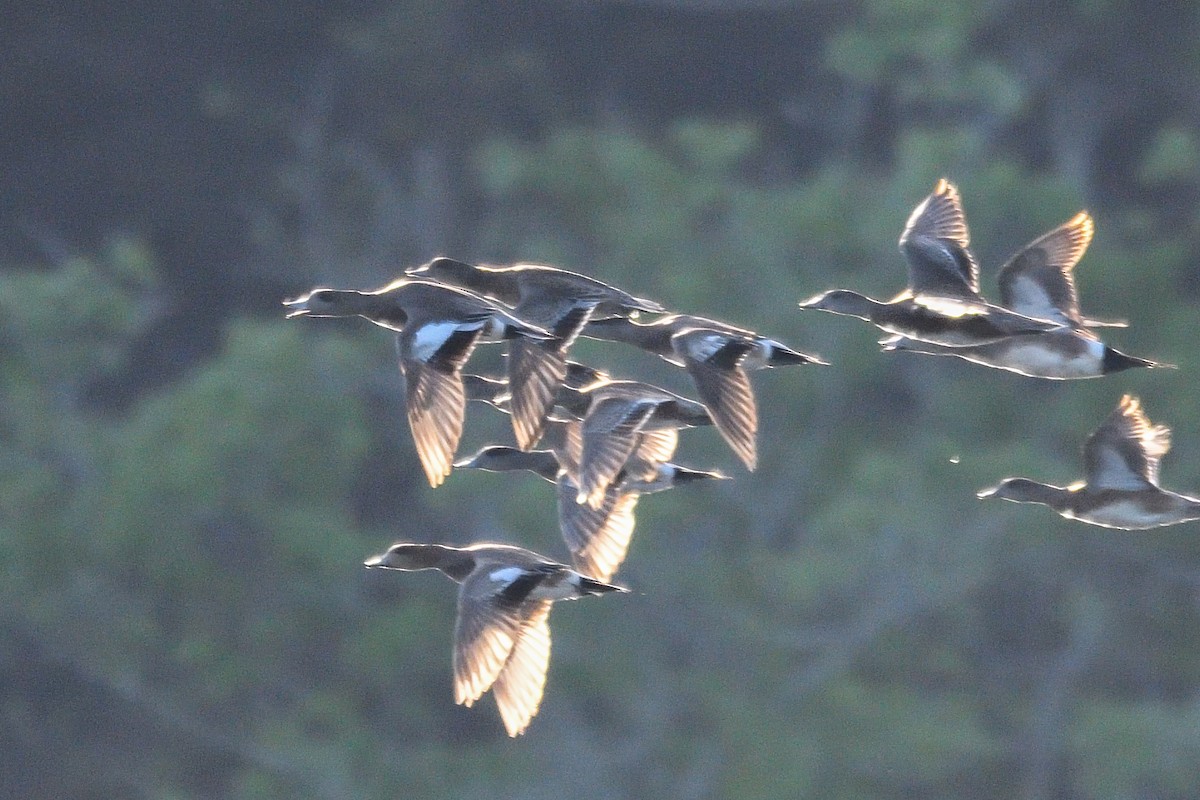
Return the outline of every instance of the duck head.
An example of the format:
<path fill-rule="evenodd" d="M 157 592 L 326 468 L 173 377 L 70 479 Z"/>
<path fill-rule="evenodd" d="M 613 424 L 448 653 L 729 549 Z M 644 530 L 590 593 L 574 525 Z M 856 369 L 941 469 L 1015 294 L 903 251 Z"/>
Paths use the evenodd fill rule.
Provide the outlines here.
<path fill-rule="evenodd" d="M 451 553 L 451 548 L 441 545 L 418 543 L 399 542 L 391 546 L 385 553 L 372 557 L 364 562 L 364 566 L 371 568 L 379 568 L 410 571 L 438 568 Z"/>
<path fill-rule="evenodd" d="M 364 293 L 352 290 L 341 290 L 319 287 L 312 290 L 307 294 L 291 300 L 285 300 L 283 304 L 288 310 L 285 317 L 290 318 L 301 316 L 322 317 L 331 317 L 354 316 L 362 310 Z"/>
<path fill-rule="evenodd" d="M 404 270 L 407 275 L 444 283 L 459 284 L 467 280 L 478 271 L 477 267 L 470 264 L 446 257 L 438 257 L 425 264 Z"/>
<path fill-rule="evenodd" d="M 1026 502 L 1045 503 L 1052 495 L 1056 495 L 1062 490 L 1025 478 L 1014 477 L 1005 479 L 995 487 L 977 492 L 976 496 L 981 499 L 996 498 L 1016 502 Z"/>
<path fill-rule="evenodd" d="M 851 290 L 843 289 L 833 289 L 799 303 L 800 308 L 821 310 L 833 313 L 863 317 L 868 315 L 875 302 L 865 296 Z"/>

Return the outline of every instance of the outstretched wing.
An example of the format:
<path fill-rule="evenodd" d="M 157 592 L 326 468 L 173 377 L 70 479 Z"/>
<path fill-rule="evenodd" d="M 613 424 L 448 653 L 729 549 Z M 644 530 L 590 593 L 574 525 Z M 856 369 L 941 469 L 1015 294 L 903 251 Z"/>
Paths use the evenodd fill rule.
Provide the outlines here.
<path fill-rule="evenodd" d="M 531 450 L 541 438 L 547 418 L 567 372 L 565 352 L 562 342 L 556 340 L 536 341 L 519 337 L 511 343 L 509 351 L 509 380 L 513 428 L 518 447 L 523 450 Z"/>
<path fill-rule="evenodd" d="M 1126 394 L 1111 414 L 1088 438 L 1084 446 L 1084 456 L 1087 482 L 1090 487 L 1101 488 L 1135 490 L 1158 485 L 1158 472 L 1160 460 L 1170 449 L 1170 429 L 1163 425 L 1153 426 L 1142 410 L 1138 399 Z"/>
<path fill-rule="evenodd" d="M 408 331 L 400 334 L 401 354 L 400 364 L 406 383 L 407 416 L 417 452 L 427 478 L 433 487 L 440 485 L 451 470 L 455 452 L 462 433 L 465 410 L 465 394 L 460 369 L 472 352 L 479 335 L 477 330 L 451 330 L 440 343 L 430 345 Z M 418 348 L 428 346 L 428 354 L 422 353 Z"/>
<path fill-rule="evenodd" d="M 655 404 L 648 402 L 630 402 L 626 397 L 598 398 L 591 406 L 581 428 L 582 438 L 581 456 L 579 462 L 579 487 L 578 502 L 585 502 L 597 509 L 602 503 L 606 489 L 614 480 L 637 445 L 639 430 L 654 412 Z"/>
<path fill-rule="evenodd" d="M 514 737 L 522 733 L 536 714 L 543 696 L 549 663 L 551 642 L 548 618 L 552 601 L 540 600 L 528 605 L 514 645 L 492 686 L 493 694 L 508 735 Z"/>
<path fill-rule="evenodd" d="M 1079 308 L 1078 297 L 1073 275 L 1074 268 L 1085 253 L 1094 233 L 1094 224 L 1087 212 L 1081 212 L 1070 220 L 1031 242 L 1011 258 L 1000 271 L 998 279 L 1002 304 L 1009 309 L 1030 317 L 1048 319 L 1080 327 L 1083 323 Z"/>
<path fill-rule="evenodd" d="M 939 180 L 933 192 L 914 209 L 899 240 L 899 246 L 908 263 L 909 273 L 909 288 L 914 295 L 926 294 L 975 300 L 979 299 L 978 265 L 969 249 L 970 238 L 959 194 L 955 186 L 943 178 Z"/>
<path fill-rule="evenodd" d="M 576 502 L 576 486 L 560 477 L 558 508 L 562 535 L 572 555 L 572 561 L 577 571 L 601 581 L 610 581 L 625 557 L 635 525 L 634 511 L 639 497 L 638 492 L 625 492 L 610 486 L 599 508 Z"/>

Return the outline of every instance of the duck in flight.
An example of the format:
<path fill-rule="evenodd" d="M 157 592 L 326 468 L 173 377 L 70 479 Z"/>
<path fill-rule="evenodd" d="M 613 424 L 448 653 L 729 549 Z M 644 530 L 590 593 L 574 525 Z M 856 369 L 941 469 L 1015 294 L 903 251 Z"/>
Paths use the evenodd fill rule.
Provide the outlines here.
<path fill-rule="evenodd" d="M 407 415 L 419 459 L 431 486 L 439 486 L 449 473 L 462 432 L 465 412 L 465 397 L 461 370 L 479 342 L 512 339 L 546 340 L 553 337 L 544 329 L 521 320 L 496 301 L 458 288 L 416 279 L 400 279 L 372 292 L 318 288 L 301 297 L 284 303 L 288 316 L 333 317 L 360 316 L 397 333 L 401 371 L 405 378 Z"/>
<path fill-rule="evenodd" d="M 886 332 L 938 345 L 952 347 L 972 346 L 1000 340 L 1009 336 L 1048 331 L 1063 326 L 1063 322 L 1032 317 L 986 302 L 979 293 L 978 264 L 969 249 L 970 239 L 959 193 L 955 186 L 943 178 L 936 185 L 934 191 L 914 209 L 898 242 L 908 266 L 908 287 L 889 302 L 881 302 L 847 289 L 834 289 L 800 303 L 800 307 L 858 317 L 869 321 Z"/>
<path fill-rule="evenodd" d="M 996 487 L 978 492 L 978 497 L 1047 505 L 1065 517 L 1098 526 L 1123 530 L 1140 530 L 1200 519 L 1200 499 L 1161 489 L 1158 474 L 1160 460 L 1170 449 L 1170 429 L 1162 425 L 1152 425 L 1135 397 L 1125 395 L 1111 414 L 1087 439 L 1083 449 L 1085 479 L 1064 488 L 1023 478 L 1007 478 Z"/>
<path fill-rule="evenodd" d="M 452 660 L 455 702 L 469 707 L 491 688 L 508 735 L 514 737 L 523 733 L 538 710 L 544 692 L 551 646 L 548 616 L 554 601 L 628 590 L 622 587 L 598 581 L 524 548 L 503 544 L 483 543 L 460 547 L 438 544 L 400 542 L 392 545 L 386 552 L 364 561 L 365 567 L 409 571 L 437 569 L 459 584 Z"/>
<path fill-rule="evenodd" d="M 513 426 L 517 444 L 522 449 L 532 449 L 540 438 L 557 389 L 565 377 L 567 351 L 584 326 L 597 311 L 606 316 L 664 311 L 659 303 L 638 297 L 588 276 L 547 265 L 519 264 L 508 266 L 481 266 L 441 257 L 407 271 L 409 275 L 460 287 L 498 301 L 512 308 L 514 315 L 552 333 L 549 339 L 513 339 L 508 352 Z"/>
<path fill-rule="evenodd" d="M 797 351 L 776 340 L 719 321 L 686 314 L 673 314 L 648 323 L 619 318 L 599 320 L 588 325 L 582 335 L 589 338 L 627 343 L 658 355 L 669 362 L 686 369 L 694 384 L 701 401 L 708 410 L 719 432 L 749 470 L 755 470 L 757 462 L 758 409 L 748 372 L 757 369 L 779 366 L 828 363 L 818 357 Z"/>
<path fill-rule="evenodd" d="M 1040 333 L 1010 336 L 994 342 L 962 347 L 946 347 L 901 336 L 894 336 L 881 342 L 883 350 L 954 356 L 975 363 L 1032 377 L 1059 380 L 1094 378 L 1138 367 L 1150 368 L 1171 366 L 1127 355 L 1102 342 L 1091 329 L 1100 326 L 1123 327 L 1124 323 L 1101 322 L 1086 318 L 1081 314 L 1073 272 L 1095 233 L 1093 220 L 1086 211 L 1026 245 L 1006 263 L 998 275 L 1001 305 L 1019 314 L 1061 322 L 1061 327 Z"/>

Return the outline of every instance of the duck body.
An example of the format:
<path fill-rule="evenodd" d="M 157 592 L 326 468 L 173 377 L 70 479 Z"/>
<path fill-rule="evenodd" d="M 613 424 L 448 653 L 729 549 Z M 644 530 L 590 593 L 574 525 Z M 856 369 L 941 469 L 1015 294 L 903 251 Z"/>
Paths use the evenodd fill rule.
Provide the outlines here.
<path fill-rule="evenodd" d="M 941 347 L 968 347 L 996 342 L 1011 337 L 1051 331 L 1064 327 L 1058 322 L 1028 317 L 982 301 L 904 294 L 890 301 L 879 301 L 846 289 L 835 289 L 801 302 L 800 307 L 860 318 L 870 322 L 883 331 Z"/>
<path fill-rule="evenodd" d="M 826 364 L 819 357 L 802 353 L 778 341 L 723 322 L 693 315 L 672 314 L 647 323 L 625 318 L 608 318 L 594 321 L 584 328 L 583 335 L 588 338 L 626 343 L 655 354 L 676 365 L 686 367 L 690 361 L 707 361 L 752 370 L 770 367 L 809 364 Z M 705 343 L 700 344 L 701 335 Z"/>
<path fill-rule="evenodd" d="M 880 343 L 884 350 L 956 357 L 974 363 L 1031 377 L 1052 380 L 1072 380 L 1096 378 L 1133 368 L 1150 368 L 1166 366 L 1155 362 L 1127 355 L 1104 343 L 1086 331 L 1065 327 L 1034 335 L 1011 336 L 986 344 L 958 347 L 945 347 L 901 336 L 893 337 Z"/>
<path fill-rule="evenodd" d="M 471 264 L 440 256 L 424 265 L 407 270 L 407 274 L 438 282 L 462 287 L 476 293 L 493 298 L 515 309 L 522 318 L 554 324 L 579 323 L 561 331 L 548 326 L 559 337 L 573 336 L 586 320 L 569 320 L 570 312 L 575 309 L 592 311 L 599 307 L 603 314 L 627 314 L 635 312 L 661 313 L 664 309 L 659 303 L 635 296 L 616 287 L 582 274 L 551 266 L 535 264 L 517 264 L 509 266 L 488 266 Z"/>
<path fill-rule="evenodd" d="M 298 298 L 284 302 L 288 318 L 299 316 L 322 317 L 339 317 L 358 316 L 401 334 L 411 326 L 436 326 L 449 330 L 479 331 L 485 340 L 496 341 L 524 336 L 543 340 L 552 337 L 547 330 L 517 317 L 508 309 L 491 299 L 460 288 L 419 279 L 401 278 L 373 291 L 344 290 L 319 287 Z"/>
<path fill-rule="evenodd" d="M 879 301 L 847 289 L 835 289 L 801 302 L 799 306 L 861 318 L 890 333 L 945 347 L 973 346 L 998 341 L 1007 337 L 1043 332 L 1061 327 L 1063 322 L 1028 315 L 986 302 L 980 294 L 978 265 L 969 248 L 970 237 L 958 189 L 943 178 L 911 214 L 899 240 L 899 248 L 908 265 L 908 284 L 906 289 L 890 301 Z"/>
<path fill-rule="evenodd" d="M 508 735 L 516 736 L 523 732 L 537 712 L 543 697 L 550 652 L 549 612 L 553 602 L 628 590 L 622 587 L 599 581 L 526 549 L 505 544 L 483 543 L 460 548 L 448 545 L 400 542 L 365 562 L 366 567 L 409 571 L 436 569 L 460 584 L 453 647 L 454 701 L 469 707 L 491 688 Z"/>
<path fill-rule="evenodd" d="M 1084 446 L 1085 480 L 1064 488 L 1021 477 L 1004 479 L 998 486 L 978 492 L 978 497 L 1046 505 L 1067 518 L 1103 527 L 1126 530 L 1140 530 L 1200 519 L 1200 499 L 1162 489 L 1158 482 L 1159 461 L 1170 449 L 1170 429 L 1164 426 L 1151 424 L 1136 398 L 1126 394 L 1107 419 L 1090 434 Z"/>
<path fill-rule="evenodd" d="M 1200 499 L 1161 489 L 1096 489 L 1081 483 L 1066 487 L 1060 487 L 1023 478 L 1007 479 L 996 487 L 979 493 L 980 498 L 994 497 L 1015 502 L 1042 504 L 1050 507 L 1064 517 L 1102 527 L 1123 530 L 1145 530 L 1200 519 Z"/>

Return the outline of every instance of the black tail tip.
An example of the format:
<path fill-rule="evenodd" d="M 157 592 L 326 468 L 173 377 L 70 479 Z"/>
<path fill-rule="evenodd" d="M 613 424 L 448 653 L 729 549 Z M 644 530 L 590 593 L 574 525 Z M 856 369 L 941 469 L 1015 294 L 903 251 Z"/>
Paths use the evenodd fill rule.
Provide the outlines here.
<path fill-rule="evenodd" d="M 1102 367 L 1105 374 L 1109 374 L 1135 368 L 1171 368 L 1173 365 L 1161 364 L 1148 360 L 1126 355 L 1111 347 L 1105 346 Z"/>
<path fill-rule="evenodd" d="M 580 590 L 586 594 L 593 595 L 603 594 L 612 592 L 627 593 L 629 589 L 623 586 L 607 583 L 585 576 L 581 576 L 579 586 Z"/>

